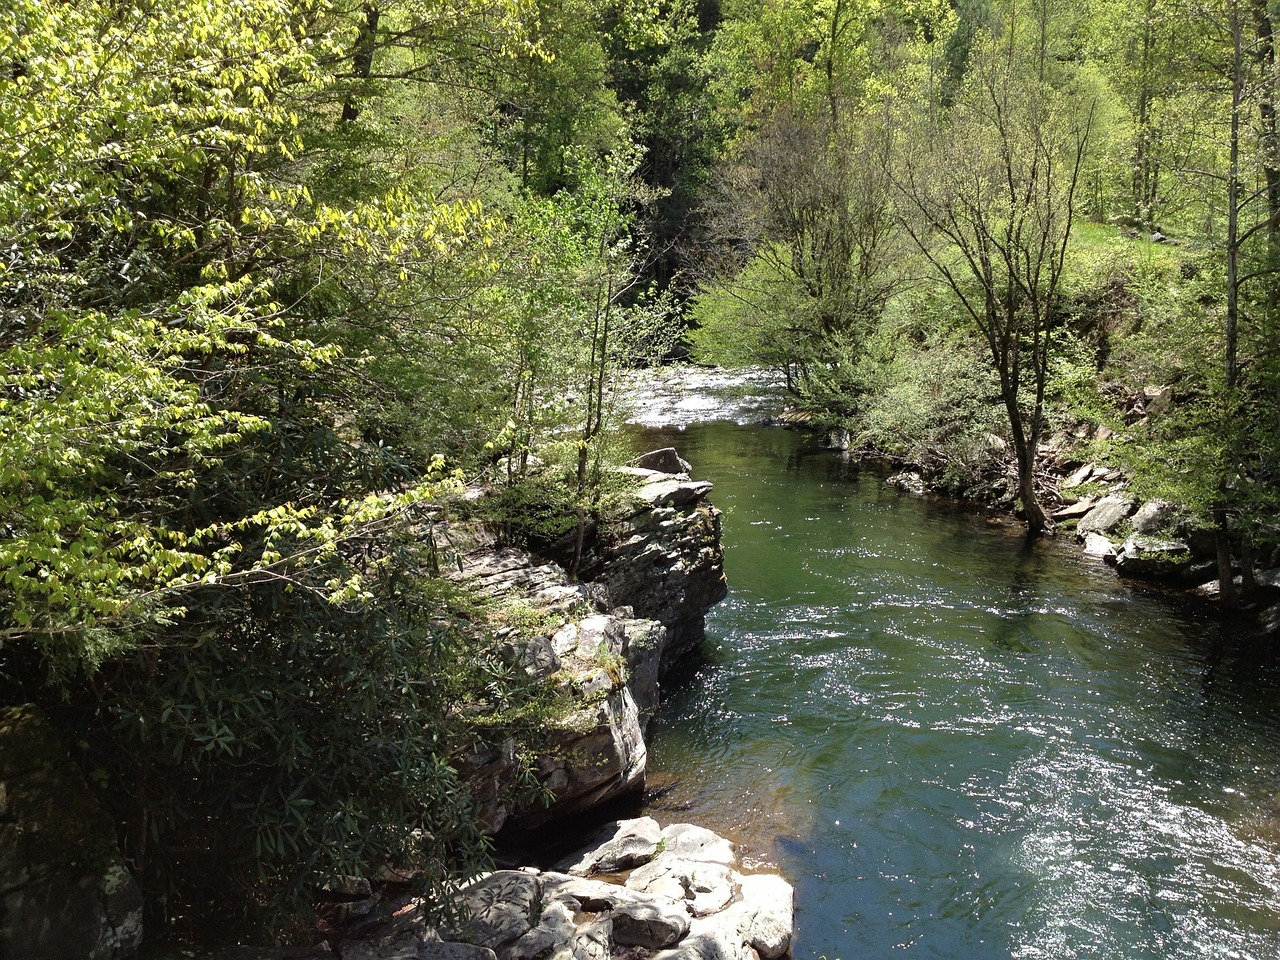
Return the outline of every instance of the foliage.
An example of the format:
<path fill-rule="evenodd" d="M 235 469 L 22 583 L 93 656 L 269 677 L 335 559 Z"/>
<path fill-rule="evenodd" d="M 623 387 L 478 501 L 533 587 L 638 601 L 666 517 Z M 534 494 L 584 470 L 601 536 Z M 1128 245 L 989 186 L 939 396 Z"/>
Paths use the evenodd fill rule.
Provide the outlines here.
<path fill-rule="evenodd" d="M 894 336 L 892 353 L 881 355 L 869 375 L 868 401 L 852 423 L 856 446 L 876 450 L 928 471 L 946 488 L 960 493 L 972 487 L 994 467 L 1003 473 L 1004 422 L 999 410 L 990 402 L 999 390 L 990 367 L 983 362 L 982 347 L 968 332 L 944 324 L 920 331 L 920 339 Z M 912 319 L 917 322 L 942 305 L 916 299 L 912 305 L 919 312 Z"/>
<path fill-rule="evenodd" d="M 489 846 L 470 808 L 469 792 L 454 769 L 454 755 L 473 734 L 453 704 L 489 697 L 491 685 L 509 689 L 518 672 L 490 650 L 477 649 L 441 602 L 407 577 L 422 564 L 403 556 L 369 587 L 381 601 L 348 611 L 272 583 L 241 594 L 210 596 L 173 642 L 117 662 L 104 672 L 110 695 L 98 708 L 112 723 L 100 733 L 98 760 L 115 766 L 122 817 L 132 825 L 125 848 L 155 902 L 164 902 L 168 921 L 200 931 L 208 897 L 218 903 L 218 920 L 263 921 L 280 936 L 305 916 L 318 887 L 339 877 L 364 875 L 380 864 L 414 872 L 430 903 L 447 904 L 451 878 L 483 866 Z"/>
<path fill-rule="evenodd" d="M 892 198 L 891 169 L 900 161 L 899 108 L 928 85 L 929 35 L 947 29 L 947 12 L 932 4 L 858 5 L 837 3 L 768 5 L 742 12 L 719 32 L 720 57 L 752 58 L 760 71 L 751 102 L 755 123 L 739 137 L 731 163 L 726 166 L 709 220 L 724 246 L 712 258 L 695 318 L 725 330 L 733 352 L 784 371 L 789 387 L 799 395 L 826 398 L 837 416 L 858 404 L 857 378 L 849 370 L 892 296 L 906 284 L 913 264 Z M 702 333 L 695 340 L 704 357 L 715 352 L 711 335 Z"/>
<path fill-rule="evenodd" d="M 644 238 L 634 228 L 636 159 L 605 79 L 597 33 L 571 35 L 539 28 L 602 22 L 590 4 L 542 10 L 517 2 L 292 5 L 289 1 L 46 4 L 21 0 L 0 12 L 0 354 L 0 611 L 0 677 L 6 697 L 64 701 L 71 740 L 91 742 L 127 833 L 129 855 L 176 920 L 192 921 L 227 895 L 247 914 L 300 898 L 328 879 L 393 862 L 419 866 L 426 892 L 441 903 L 450 880 L 476 870 L 486 845 L 456 765 L 474 739 L 517 737 L 525 754 L 539 734 L 521 672 L 484 638 L 485 623 L 462 629 L 466 603 L 441 589 L 423 521 L 471 474 L 544 448 L 572 465 L 567 487 L 531 488 L 550 502 L 572 497 L 574 523 L 597 501 L 612 412 L 609 385 L 616 366 L 652 356 L 659 305 L 635 286 Z M 551 117 L 538 131 L 542 196 L 521 192 L 500 119 L 514 65 L 545 76 L 570 70 L 583 104 L 560 98 L 554 82 L 524 89 L 524 115 Z M 212 851 L 217 875 L 183 851 Z"/>

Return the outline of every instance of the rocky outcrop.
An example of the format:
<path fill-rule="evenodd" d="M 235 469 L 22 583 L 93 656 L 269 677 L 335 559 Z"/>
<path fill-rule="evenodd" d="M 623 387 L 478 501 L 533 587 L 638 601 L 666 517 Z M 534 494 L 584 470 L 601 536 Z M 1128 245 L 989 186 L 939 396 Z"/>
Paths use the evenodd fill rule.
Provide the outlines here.
<path fill-rule="evenodd" d="M 549 806 L 523 810 L 513 796 L 513 787 L 522 770 L 513 741 L 480 746 L 460 761 L 460 770 L 471 786 L 484 822 L 493 833 L 500 829 L 515 815 L 521 826 L 533 826 L 551 817 L 567 815 L 642 787 L 647 755 L 643 733 L 657 704 L 659 666 L 665 644 L 665 629 L 656 621 L 634 618 L 627 609 L 601 613 L 584 584 L 572 582 L 564 571 L 515 550 L 480 547 L 462 555 L 461 568 L 450 575 L 483 593 L 521 606 L 521 614 L 541 624 L 506 630 L 514 653 L 531 676 L 561 688 L 569 705 L 562 715 L 549 719 L 546 741 L 536 761 L 537 777 L 552 796 Z"/>
<path fill-rule="evenodd" d="M 79 771 L 66 756 L 50 726 L 32 706 L 0 710 L 0 957 L 28 960 L 109 960 L 134 952 L 142 938 L 142 897 L 116 846 L 113 824 L 92 796 Z"/>
<path fill-rule="evenodd" d="M 1131 518 L 1130 527 L 1135 534 L 1150 536 L 1157 535 L 1167 530 L 1177 518 L 1178 511 L 1174 505 L 1159 499 L 1153 499 L 1144 503 Z"/>
<path fill-rule="evenodd" d="M 461 892 L 462 908 L 456 921 L 436 928 L 428 923 L 422 905 L 411 900 L 391 901 L 333 945 L 338 960 L 407 960 L 411 958 L 494 958 L 498 960 L 608 960 L 612 957 L 652 957 L 664 960 L 774 960 L 789 953 L 793 932 L 794 893 L 788 882 L 774 874 L 743 874 L 733 845 L 708 830 L 684 823 L 661 827 L 649 817 L 611 823 L 588 847 L 572 855 L 557 869 L 498 870 L 472 880 Z"/>
<path fill-rule="evenodd" d="M 677 473 L 634 466 L 625 470 L 637 483 L 627 505 L 596 529 L 575 580 L 560 566 L 499 544 L 483 527 L 456 524 L 440 532 L 456 547 L 458 562 L 446 574 L 484 598 L 516 610 L 523 625 L 504 631 L 514 655 L 532 677 L 558 686 L 571 706 L 552 720 L 536 762 L 536 776 L 552 797 L 548 807 L 524 808 L 511 795 L 521 770 L 514 742 L 487 744 L 461 759 L 461 771 L 472 787 L 488 828 L 495 832 L 510 822 L 525 828 L 586 809 L 642 787 L 647 756 L 644 734 L 657 705 L 661 672 L 702 640 L 706 610 L 725 595 L 719 513 L 706 499 L 712 484 L 689 478 L 686 464 L 670 449 L 647 454 L 644 460 Z"/>
<path fill-rule="evenodd" d="M 589 581 L 607 607 L 630 607 L 635 616 L 659 621 L 667 630 L 661 665 L 663 670 L 695 648 L 705 637 L 705 611 L 727 595 L 721 543 L 721 513 L 707 499 L 712 483 L 691 479 L 687 472 L 673 473 L 636 466 L 623 469 L 637 483 L 628 505 L 601 524 L 578 569 L 583 580 Z"/>

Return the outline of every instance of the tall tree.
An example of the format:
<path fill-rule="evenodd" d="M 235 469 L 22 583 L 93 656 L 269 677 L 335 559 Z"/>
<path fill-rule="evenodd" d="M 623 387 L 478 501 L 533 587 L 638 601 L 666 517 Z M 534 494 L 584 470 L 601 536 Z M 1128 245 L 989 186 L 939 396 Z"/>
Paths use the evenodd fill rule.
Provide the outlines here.
<path fill-rule="evenodd" d="M 949 24 L 949 16 L 935 4 L 911 3 L 872 6 L 824 0 L 762 6 L 751 21 L 732 23 L 717 42 L 753 59 L 760 71 L 748 110 L 754 123 L 741 137 L 724 174 L 711 219 L 723 242 L 718 254 L 706 257 L 711 267 L 695 317 L 712 326 L 698 338 L 727 337 L 754 344 L 755 359 L 782 368 L 790 388 L 837 421 L 852 416 L 860 390 L 853 368 L 863 343 L 893 294 L 909 277 L 909 244 L 894 214 L 890 169 L 900 161 L 899 117 L 929 83 L 934 41 Z"/>
<path fill-rule="evenodd" d="M 1044 404 L 1067 250 L 1093 107 L 1076 101 L 1049 61 L 1047 21 L 1019 16 L 1011 6 L 999 32 L 979 36 L 964 85 L 949 115 L 923 131 L 919 161 L 906 166 L 897 179 L 903 203 L 919 215 L 919 222 L 905 221 L 919 247 L 980 332 L 997 375 L 1017 463 L 1019 496 L 1030 534 L 1039 534 L 1049 526 L 1035 488 L 1039 444 L 1046 431 Z"/>

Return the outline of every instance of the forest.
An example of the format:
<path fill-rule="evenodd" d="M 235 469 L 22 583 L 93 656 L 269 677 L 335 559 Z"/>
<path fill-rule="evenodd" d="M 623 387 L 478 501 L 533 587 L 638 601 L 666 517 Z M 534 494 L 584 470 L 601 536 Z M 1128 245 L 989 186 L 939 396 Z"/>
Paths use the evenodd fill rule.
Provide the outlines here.
<path fill-rule="evenodd" d="M 856 450 L 920 466 L 962 497 L 1010 466 L 1018 512 L 1032 536 L 1050 531 L 1039 478 L 1047 444 L 1123 465 L 1141 494 L 1173 501 L 1217 543 L 1224 606 L 1276 550 L 1280 439 L 1280 83 L 1269 0 L 481 0 L 10 0 L 0 21 L 0 699 L 45 704 L 78 748 L 122 828 L 124 850 L 164 922 L 191 921 L 217 881 L 245 915 L 278 931 L 316 883 L 388 859 L 412 865 L 435 897 L 483 863 L 489 846 L 449 757 L 474 737 L 536 736 L 537 705 L 497 646 L 477 638 L 475 602 L 436 576 L 448 553 L 429 534 L 467 484 L 490 484 L 497 517 L 516 539 L 585 522 L 611 494 L 608 466 L 618 460 L 616 373 L 677 359 L 775 369 L 813 427 L 842 431 Z M 484 730 L 457 705 L 481 697 L 510 706 Z M 213 852 L 219 879 L 197 868 Z"/>

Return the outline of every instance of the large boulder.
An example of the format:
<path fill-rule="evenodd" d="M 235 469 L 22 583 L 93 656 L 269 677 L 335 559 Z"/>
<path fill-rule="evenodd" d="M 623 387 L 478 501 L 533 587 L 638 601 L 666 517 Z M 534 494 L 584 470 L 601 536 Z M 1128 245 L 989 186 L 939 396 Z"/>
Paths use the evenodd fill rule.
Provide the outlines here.
<path fill-rule="evenodd" d="M 656 899 L 648 902 L 636 902 L 620 904 L 611 914 L 614 942 L 620 945 L 632 945 L 655 949 L 660 949 L 676 943 L 689 931 L 690 919 L 686 910 L 674 901 Z"/>
<path fill-rule="evenodd" d="M 1159 539 L 1135 534 L 1129 537 L 1115 555 L 1107 558 L 1124 575 L 1147 579 L 1170 579 L 1179 577 L 1190 569 L 1193 559 L 1190 548 L 1184 542 Z"/>
<path fill-rule="evenodd" d="M 738 862 L 737 853 L 730 842 L 712 831 L 698 825 L 677 823 L 670 825 L 662 830 L 662 850 L 666 853 L 694 861 L 723 864 L 727 866 L 736 866 Z"/>
<path fill-rule="evenodd" d="M 97 804 L 77 767 L 70 761 L 49 724 L 33 707 L 11 707 L 0 711 L 0 957 L 28 960 L 63 960 L 67 958 L 110 960 L 134 952 L 142 940 L 142 897 L 116 846 L 112 820 Z"/>
<path fill-rule="evenodd" d="M 1107 534 L 1114 530 L 1134 512 L 1135 505 L 1132 500 L 1116 495 L 1109 495 L 1102 498 L 1079 522 L 1076 528 L 1076 534 L 1081 540 L 1089 533 Z"/>
<path fill-rule="evenodd" d="M 543 892 L 541 880 L 533 874 L 515 870 L 499 870 L 481 877 L 462 889 L 461 921 L 456 925 L 447 925 L 440 930 L 443 940 L 471 943 L 494 949 L 513 943 L 534 928 L 541 910 Z"/>
<path fill-rule="evenodd" d="M 628 608 L 602 613 L 585 585 L 571 580 L 560 566 L 541 563 L 525 552 L 496 547 L 481 531 L 451 529 L 452 540 L 470 544 L 447 574 L 453 579 L 515 609 L 514 617 L 535 621 L 535 626 L 506 632 L 514 654 L 532 678 L 558 683 L 572 695 L 563 715 L 549 721 L 550 739 L 536 763 L 537 774 L 553 796 L 549 807 L 517 807 L 512 787 L 523 770 L 515 742 L 480 744 L 460 759 L 460 770 L 470 784 L 485 824 L 495 833 L 514 817 L 525 827 L 534 826 L 548 819 L 579 811 L 642 788 L 647 758 L 644 731 L 658 704 L 658 682 L 667 635 L 661 623 L 634 617 Z M 537 630 L 538 617 L 546 626 Z"/>
<path fill-rule="evenodd" d="M 789 952 L 794 928 L 794 890 L 782 877 L 770 874 L 754 874 L 741 877 L 739 884 L 741 901 L 733 905 L 727 913 L 743 937 L 764 960 L 775 960 Z"/>
<path fill-rule="evenodd" d="M 641 455 L 631 462 L 633 466 L 645 470 L 674 475 L 689 475 L 692 469 L 690 464 L 681 458 L 676 450 L 672 446 L 647 452 Z"/>
<path fill-rule="evenodd" d="M 522 772 L 517 743 L 482 743 L 459 762 L 489 830 L 495 832 L 512 820 L 525 828 L 580 811 L 642 788 L 647 757 L 644 734 L 658 705 L 660 676 L 668 666 L 702 640 L 706 610 L 726 595 L 718 511 L 706 499 L 711 483 L 691 480 L 674 450 L 664 448 L 640 459 L 662 469 L 623 468 L 636 482 L 629 505 L 585 533 L 575 579 L 562 566 L 498 544 L 493 533 L 479 524 L 437 524 L 437 533 L 451 544 L 458 558 L 444 573 L 486 599 L 515 608 L 513 619 L 534 625 L 500 631 L 512 654 L 532 678 L 558 684 L 571 697 L 562 717 L 550 721 L 551 739 L 536 760 L 537 775 L 553 797 L 549 807 L 533 809 L 513 807 L 511 787 Z M 568 565 L 579 542 L 576 533 L 550 551 Z M 548 625 L 538 630 L 539 617 Z"/>
<path fill-rule="evenodd" d="M 1083 551 L 1086 555 L 1105 559 L 1113 557 L 1117 551 L 1116 544 L 1107 537 L 1099 533 L 1091 532 L 1085 535 Z"/>
<path fill-rule="evenodd" d="M 1132 531 L 1136 534 L 1151 536 L 1163 532 L 1173 524 L 1177 516 L 1177 508 L 1168 502 L 1158 499 L 1154 499 L 1144 503 L 1133 515 L 1130 523 Z"/>
<path fill-rule="evenodd" d="M 612 873 L 646 863 L 655 856 L 663 842 L 662 830 L 656 821 L 648 816 L 633 819 L 617 821 L 607 825 L 597 834 L 590 845 L 571 862 L 566 865 L 567 872 L 584 876 L 594 873 Z"/>
<path fill-rule="evenodd" d="M 544 904 L 536 924 L 518 939 L 502 947 L 498 952 L 502 960 L 534 960 L 548 955 L 570 940 L 576 931 L 573 910 L 562 901 L 553 900 Z"/>
<path fill-rule="evenodd" d="M 1098 501 L 1094 498 L 1085 498 L 1071 504 L 1067 504 L 1054 510 L 1050 515 L 1052 520 L 1059 521 L 1084 518 L 1093 508 Z"/>

